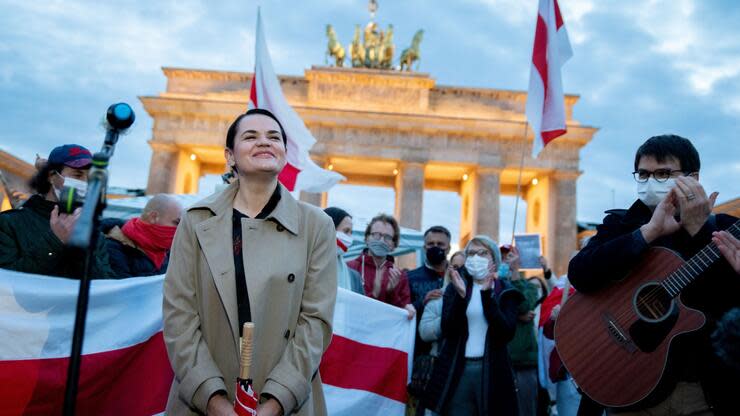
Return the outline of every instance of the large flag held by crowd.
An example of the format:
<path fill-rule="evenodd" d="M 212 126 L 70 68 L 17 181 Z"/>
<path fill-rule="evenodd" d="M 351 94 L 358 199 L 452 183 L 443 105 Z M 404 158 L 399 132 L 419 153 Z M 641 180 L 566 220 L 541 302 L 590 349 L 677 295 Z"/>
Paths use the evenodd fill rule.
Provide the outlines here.
<path fill-rule="evenodd" d="M 309 151 L 316 141 L 299 116 L 288 103 L 283 94 L 279 80 L 274 71 L 265 38 L 260 14 L 258 9 L 255 48 L 255 69 L 251 84 L 248 108 L 264 108 L 273 113 L 281 122 L 287 137 L 287 164 L 279 176 L 280 182 L 290 191 L 302 191 L 318 193 L 327 191 L 334 185 L 345 178 L 341 174 L 321 168 L 310 158 Z"/>
<path fill-rule="evenodd" d="M 534 132 L 533 157 L 537 157 L 540 151 L 551 141 L 567 132 L 564 98 L 561 75 L 561 68 L 573 55 L 568 36 L 557 0 L 539 0 L 538 11 L 526 108 L 526 117 Z"/>
<path fill-rule="evenodd" d="M 168 360 L 162 334 L 162 297 L 163 275 L 116 280 L 93 280 L 83 350 L 77 408 L 78 414 L 113 415 L 152 415 L 164 412 L 170 386 L 174 376 Z M 43 415 L 59 413 L 62 407 L 79 281 L 0 270 L 0 415 Z M 320 367 L 330 415 L 403 415 L 414 339 L 414 321 L 408 321 L 406 311 L 339 288 L 335 313 L 334 337 Z"/>

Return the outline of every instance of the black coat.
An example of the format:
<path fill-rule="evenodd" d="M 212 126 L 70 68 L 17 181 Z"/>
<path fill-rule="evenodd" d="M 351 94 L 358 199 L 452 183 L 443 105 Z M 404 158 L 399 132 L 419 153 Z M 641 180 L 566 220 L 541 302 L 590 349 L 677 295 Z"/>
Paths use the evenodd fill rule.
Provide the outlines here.
<path fill-rule="evenodd" d="M 157 268 L 152 260 L 141 250 L 135 246 L 135 243 L 123 236 L 120 230 L 127 221 L 114 218 L 108 218 L 101 221 L 101 229 L 106 235 L 106 246 L 111 267 L 115 276 L 119 278 L 157 275 L 166 273 L 169 257 L 169 252 L 160 268 Z"/>
<path fill-rule="evenodd" d="M 56 204 L 38 195 L 33 195 L 19 208 L 0 213 L 0 268 L 29 273 L 72 278 L 81 278 L 84 273 L 85 261 L 85 254 L 65 246 L 51 230 L 50 222 L 51 212 Z M 105 238 L 97 231 L 97 241 L 92 258 L 91 278 L 109 278 L 113 276 L 105 246 Z"/>
<path fill-rule="evenodd" d="M 669 356 L 669 366 L 659 387 L 636 408 L 650 407 L 665 399 L 680 380 L 701 382 L 708 402 L 715 408 L 715 413 L 722 414 L 723 409 L 730 406 L 731 388 L 737 385 L 739 375 L 723 363 L 714 353 L 709 336 L 716 327 L 716 322 L 729 310 L 740 305 L 740 279 L 723 257 L 681 293 L 681 300 L 688 307 L 700 310 L 706 315 L 707 323 L 700 331 L 678 337 L 674 340 Z M 637 263 L 648 248 L 655 246 L 666 247 L 675 251 L 687 260 L 711 242 L 712 232 L 730 227 L 738 219 L 729 215 L 719 214 L 712 216 L 693 238 L 683 228 L 671 235 L 662 237 L 648 245 L 643 238 L 639 228 L 650 221 L 653 212 L 638 199 L 628 210 L 611 210 L 588 243 L 570 262 L 568 276 L 574 287 L 580 292 L 591 292 L 603 289 L 610 283 L 624 277 Z"/>
<path fill-rule="evenodd" d="M 483 361 L 483 379 L 481 383 L 483 391 L 483 415 L 518 415 L 515 379 L 507 347 L 508 342 L 513 338 L 516 328 L 518 306 L 524 299 L 521 293 L 517 291 L 508 283 L 498 279 L 494 288 L 481 292 L 484 313 L 489 325 L 485 341 L 485 351 Z M 441 326 L 442 332 L 442 340 L 440 352 L 431 377 L 424 394 L 423 400 L 426 407 L 440 413 L 451 398 L 464 370 L 465 362 L 465 348 L 468 336 L 468 328 L 466 311 L 472 295 L 472 280 L 463 267 L 460 271 L 466 282 L 467 291 L 465 299 L 460 297 L 452 284 L 448 285 L 444 294 Z"/>

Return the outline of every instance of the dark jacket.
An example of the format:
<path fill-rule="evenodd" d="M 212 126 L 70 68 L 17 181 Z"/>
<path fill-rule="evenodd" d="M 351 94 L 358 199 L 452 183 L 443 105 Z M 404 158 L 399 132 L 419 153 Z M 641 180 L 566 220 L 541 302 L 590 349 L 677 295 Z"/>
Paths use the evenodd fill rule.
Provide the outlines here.
<path fill-rule="evenodd" d="M 0 213 L 0 268 L 29 273 L 72 278 L 80 278 L 84 272 L 85 255 L 68 248 L 60 241 L 52 231 L 50 225 L 51 212 L 56 204 L 38 195 L 32 195 L 20 208 Z M 98 234 L 97 244 L 93 255 L 92 278 L 108 278 L 113 276 L 105 246 L 105 239 L 102 234 Z"/>
<path fill-rule="evenodd" d="M 126 221 L 121 219 L 113 218 L 109 218 L 101 221 L 101 230 L 106 236 L 106 247 L 108 252 L 110 264 L 114 274 L 119 278 L 157 275 L 166 273 L 169 257 L 169 252 L 160 268 L 156 268 L 154 262 L 129 238 L 125 236 L 121 230 Z"/>
<path fill-rule="evenodd" d="M 442 287 L 444 276 L 431 269 L 424 265 L 407 273 L 411 297 L 411 302 L 416 310 L 416 318 L 417 326 L 414 356 L 429 354 L 432 345 L 422 340 L 418 332 L 418 326 L 425 307 L 424 299 L 428 292 Z"/>
<path fill-rule="evenodd" d="M 498 279 L 493 289 L 482 291 L 481 295 L 484 313 L 489 325 L 486 335 L 483 363 L 483 379 L 481 383 L 483 391 L 483 415 L 518 415 L 515 380 L 506 344 L 514 337 L 518 308 L 524 297 L 508 283 Z M 460 271 L 466 282 L 467 291 L 465 299 L 460 297 L 452 284 L 448 285 L 444 294 L 441 326 L 443 339 L 440 354 L 424 394 L 423 400 L 426 407 L 440 413 L 451 398 L 455 388 L 462 375 L 465 364 L 465 348 L 468 336 L 468 329 L 466 311 L 472 295 L 472 280 L 463 267 Z"/>
<path fill-rule="evenodd" d="M 508 346 L 512 363 L 515 368 L 520 369 L 532 368 L 537 366 L 537 341 L 535 335 L 535 321 L 524 322 L 517 319 L 516 324 L 516 331 L 514 337 L 511 341 Z M 537 288 L 526 279 L 511 280 L 512 286 L 521 293 L 523 294 L 524 300 L 519 306 L 517 315 L 521 315 L 533 310 L 536 308 L 538 300 Z"/>
<path fill-rule="evenodd" d="M 714 407 L 716 414 L 722 414 L 733 403 L 731 387 L 736 385 L 740 375 L 721 362 L 712 349 L 710 335 L 716 326 L 716 322 L 732 307 L 740 306 L 740 280 L 723 257 L 685 289 L 680 296 L 682 301 L 687 307 L 700 310 L 706 315 L 707 323 L 701 330 L 677 337 L 671 345 L 667 368 L 661 383 L 651 395 L 636 407 L 641 408 L 652 406 L 664 400 L 674 388 L 677 381 L 701 381 L 709 405 Z M 628 210 L 610 210 L 594 236 L 584 248 L 570 262 L 568 276 L 573 285 L 578 291 L 593 292 L 604 288 L 614 281 L 625 277 L 641 258 L 649 247 L 659 246 L 671 249 L 687 260 L 711 242 L 712 231 L 729 228 L 738 219 L 728 215 L 718 214 L 711 217 L 693 238 L 683 228 L 671 235 L 662 237 L 648 245 L 642 236 L 639 228 L 650 221 L 653 212 L 638 199 Z"/>

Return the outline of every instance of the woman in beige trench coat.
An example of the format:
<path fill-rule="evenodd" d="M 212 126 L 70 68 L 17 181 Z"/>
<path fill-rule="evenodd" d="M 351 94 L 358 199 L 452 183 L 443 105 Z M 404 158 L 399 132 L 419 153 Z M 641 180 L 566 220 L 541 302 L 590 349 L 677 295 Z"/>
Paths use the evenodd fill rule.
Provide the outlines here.
<path fill-rule="evenodd" d="M 290 414 L 307 415 L 325 415 L 326 409 L 318 369 L 322 355 L 331 341 L 333 312 L 336 295 L 335 231 L 331 219 L 318 208 L 296 201 L 276 178 L 286 163 L 286 138 L 282 127 L 274 115 L 264 110 L 251 110 L 237 118 L 228 131 L 225 153 L 228 163 L 238 174 L 238 179 L 224 190 L 190 207 L 178 228 L 172 247 L 170 261 L 164 285 L 164 338 L 175 376 L 167 404 L 167 415 L 233 415 L 235 383 L 239 368 L 239 337 L 240 317 L 244 315 L 244 304 L 254 324 L 254 362 L 252 370 L 255 391 L 260 394 L 259 416 Z M 237 286 L 244 288 L 245 279 L 247 296 L 237 300 Z M 237 258 L 241 258 L 243 273 L 237 271 Z M 232 237 L 241 230 L 241 244 Z"/>

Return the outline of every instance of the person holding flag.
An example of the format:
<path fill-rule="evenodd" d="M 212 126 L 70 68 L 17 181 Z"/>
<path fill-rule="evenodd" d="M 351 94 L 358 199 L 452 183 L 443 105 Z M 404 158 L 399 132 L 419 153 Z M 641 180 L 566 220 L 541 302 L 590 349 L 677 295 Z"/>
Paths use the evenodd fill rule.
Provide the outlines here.
<path fill-rule="evenodd" d="M 167 404 L 166 414 L 234 415 L 235 382 L 239 373 L 239 330 L 247 322 L 254 322 L 253 361 L 250 374 L 253 388 L 261 402 L 256 410 L 260 416 L 290 414 L 324 416 L 327 412 L 318 368 L 331 339 L 333 312 L 337 292 L 336 253 L 336 236 L 333 221 L 318 208 L 295 200 L 277 178 L 286 164 L 287 138 L 281 123 L 273 113 L 264 109 L 252 109 L 236 118 L 227 131 L 225 157 L 238 178 L 225 189 L 190 207 L 183 217 L 173 243 L 170 263 L 164 283 L 163 332 L 168 354 L 175 376 Z"/>

